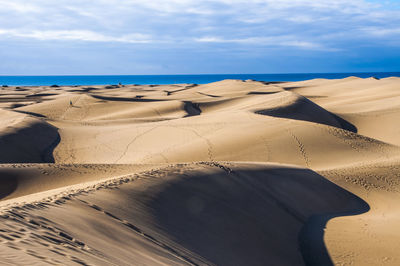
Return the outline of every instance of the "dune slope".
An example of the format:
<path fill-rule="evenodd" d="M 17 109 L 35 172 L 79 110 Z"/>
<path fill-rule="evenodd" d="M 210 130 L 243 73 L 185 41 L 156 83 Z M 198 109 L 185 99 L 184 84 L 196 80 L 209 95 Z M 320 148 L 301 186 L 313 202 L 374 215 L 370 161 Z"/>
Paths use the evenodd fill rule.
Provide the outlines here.
<path fill-rule="evenodd" d="M 314 80 L 284 83 L 230 80 L 207 84 L 150 85 L 4 88 L 0 91 L 0 220 L 0 263 L 7 265 L 45 264 L 78 265 L 303 265 L 398 265 L 400 242 L 397 226 L 400 221 L 399 203 L 400 179 L 400 145 L 397 119 L 399 115 L 400 79 L 391 78 L 379 80 L 350 77 L 342 80 Z"/>
<path fill-rule="evenodd" d="M 315 256 L 303 250 L 319 250 L 324 247 L 321 236 L 322 226 L 309 228 L 307 234 L 300 234 L 301 229 L 310 219 L 328 213 L 333 217 L 337 214 L 355 214 L 367 211 L 369 206 L 358 197 L 337 186 L 311 170 L 276 164 L 229 164 L 225 166 L 209 164 L 178 165 L 139 175 L 134 181 L 119 186 L 117 190 L 104 189 L 90 195 L 75 196 L 72 200 L 64 198 L 67 202 L 57 207 L 43 209 L 36 205 L 31 206 L 33 210 L 25 215 L 26 206 L 6 214 L 16 219 L 3 231 L 4 236 L 11 239 L 5 246 L 12 247 L 16 239 L 15 234 L 29 243 L 36 240 L 35 249 L 46 243 L 55 248 L 54 242 L 61 242 L 76 248 L 75 243 L 81 243 L 77 251 L 73 252 L 75 259 L 85 263 L 129 265 L 132 260 L 138 263 L 151 263 L 147 257 L 150 256 L 160 264 L 167 258 L 173 258 L 173 263 L 196 264 L 230 264 L 234 262 L 239 265 L 249 264 L 253 265 L 278 264 L 303 264 L 303 256 Z M 58 249 L 58 253 L 51 250 L 39 251 L 46 261 L 62 261 L 65 250 Z M 33 228 L 27 228 L 32 235 L 25 233 L 21 234 L 12 229 L 11 225 L 20 228 L 29 223 L 34 224 Z M 42 233 L 33 235 L 38 226 L 44 229 Z M 23 243 L 21 247 L 32 248 L 30 244 Z M 56 206 L 58 202 L 52 202 L 49 206 Z M 320 253 L 321 259 L 328 254 Z M 55 232 L 47 227 L 57 228 Z M 65 235 L 78 241 L 69 240 Z M 97 260 L 100 256 L 104 261 Z M 320 239 L 314 239 L 316 234 Z M 311 235 L 313 242 L 309 243 Z M 94 260 L 90 255 L 96 255 Z M 146 251 L 145 255 L 140 253 Z"/>

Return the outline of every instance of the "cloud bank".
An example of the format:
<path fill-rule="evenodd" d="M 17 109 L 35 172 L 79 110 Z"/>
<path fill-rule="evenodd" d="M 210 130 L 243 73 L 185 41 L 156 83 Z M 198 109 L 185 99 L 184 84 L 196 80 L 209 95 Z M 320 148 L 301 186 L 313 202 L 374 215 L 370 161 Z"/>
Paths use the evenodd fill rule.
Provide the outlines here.
<path fill-rule="evenodd" d="M 137 0 L 103 0 L 93 1 L 73 0 L 67 1 L 33 0 L 29 2 L 22 0 L 0 0 L 0 38 L 9 43 L 38 42 L 43 44 L 65 42 L 71 45 L 132 45 L 133 49 L 138 46 L 147 44 L 152 49 L 157 46 L 163 49 L 176 49 L 219 50 L 225 52 L 248 52 L 249 56 L 257 50 L 268 49 L 283 49 L 295 54 L 295 51 L 310 51 L 332 53 L 340 53 L 363 47 L 397 47 L 400 42 L 400 8 L 396 1 L 334 0 L 218 0 L 214 1 L 166 0 L 141 1 Z"/>

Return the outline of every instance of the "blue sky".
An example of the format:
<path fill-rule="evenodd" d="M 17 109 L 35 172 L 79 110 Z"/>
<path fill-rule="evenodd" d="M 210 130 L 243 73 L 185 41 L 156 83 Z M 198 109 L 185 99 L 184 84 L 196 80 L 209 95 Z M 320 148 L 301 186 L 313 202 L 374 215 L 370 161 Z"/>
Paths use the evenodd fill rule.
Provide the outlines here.
<path fill-rule="evenodd" d="M 176 0 L 100 0 L 96 1 L 70 0 L 0 0 L 0 75 L 109 74 L 185 74 L 208 73 L 282 73 L 400 71 L 400 1 L 332 0 L 219 0 L 212 1 Z"/>

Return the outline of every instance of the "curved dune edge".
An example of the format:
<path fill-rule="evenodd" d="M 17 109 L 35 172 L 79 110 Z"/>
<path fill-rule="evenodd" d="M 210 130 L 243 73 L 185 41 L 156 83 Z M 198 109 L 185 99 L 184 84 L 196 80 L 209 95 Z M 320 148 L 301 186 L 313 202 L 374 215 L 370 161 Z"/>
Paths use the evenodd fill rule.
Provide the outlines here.
<path fill-rule="evenodd" d="M 0 156 L 0 163 L 50 163 L 54 162 L 53 151 L 60 141 L 60 137 L 57 128 L 40 118 L 30 116 L 30 115 L 0 110 L 0 118 L 3 122 L 0 122 L 0 145 L 1 149 Z"/>
<path fill-rule="evenodd" d="M 0 206 L 17 200 L 23 202 L 24 200 L 28 202 L 31 201 L 30 196 L 34 194 L 40 199 L 45 193 L 55 195 L 64 190 L 68 191 L 68 187 L 73 186 L 84 188 L 88 183 L 93 184 L 109 179 L 114 179 L 123 176 L 155 168 L 155 165 L 139 164 L 135 165 L 131 164 L 126 165 L 96 164 L 22 164 L 17 165 L 11 164 L 9 165 L 2 165 L 0 168 L 0 193 L 1 197 Z M 54 189 L 58 192 L 53 192 Z"/>
<path fill-rule="evenodd" d="M 104 265 L 109 264 L 128 265 L 131 260 L 141 264 L 161 263 L 186 264 L 216 264 L 249 263 L 253 265 L 278 264 L 301 264 L 310 254 L 299 252 L 309 238 L 300 232 L 310 219 L 329 212 L 332 217 L 345 213 L 357 214 L 368 210 L 368 205 L 358 197 L 337 186 L 311 170 L 279 164 L 230 163 L 222 165 L 214 163 L 201 163 L 165 167 L 132 177 L 127 183 L 115 181 L 106 183 L 87 195 L 83 189 L 72 197 L 66 195 L 59 199 L 16 207 L 3 213 L 2 219 L 12 217 L 14 221 L 3 226 L 3 237 L 11 239 L 0 252 L 5 256 L 6 251 L 13 246 L 16 233 L 27 241 L 31 253 L 41 255 L 33 261 L 41 262 L 48 261 L 52 262 L 63 261 L 63 253 L 74 254 L 71 260 L 89 264 Z M 325 245 L 322 238 L 323 227 L 314 226 L 308 234 L 317 234 L 321 238 L 311 244 L 318 250 Z M 23 227 L 26 232 L 18 233 Z M 57 246 L 57 252 L 51 252 Z M 46 243 L 49 247 L 42 249 Z M 23 243 L 19 247 L 28 245 Z"/>
<path fill-rule="evenodd" d="M 151 86 L 38 87 L 19 90 L 7 88 L 0 91 L 0 158 L 4 164 L 0 165 L 0 201 L 2 225 L 0 235 L 0 258 L 2 264 L 56 263 L 61 264 L 130 265 L 132 261 L 148 265 L 161 264 L 213 264 L 346 265 L 400 265 L 399 203 L 400 150 L 398 118 L 400 111 L 399 78 L 377 80 L 353 78 L 339 80 L 316 80 L 273 84 L 254 81 L 229 80 L 203 85 L 187 84 Z"/>
<path fill-rule="evenodd" d="M 382 215 L 397 212 L 399 182 L 394 169 L 400 168 L 400 160 L 395 160 L 385 164 L 378 163 L 367 166 L 362 164 L 339 169 L 324 170 L 319 174 L 308 169 L 281 164 L 249 163 L 203 163 L 162 166 L 145 166 L 152 170 L 142 172 L 144 168 L 137 168 L 138 173 L 79 184 L 8 200 L 2 202 L 2 234 L 3 244 L 0 250 L 2 262 L 23 263 L 23 258 L 39 262 L 83 263 L 128 265 L 131 260 L 146 264 L 229 264 L 233 261 L 249 262 L 256 265 L 274 261 L 284 265 L 303 264 L 314 265 L 347 263 L 351 261 L 362 264 L 383 262 L 396 265 L 399 236 L 392 231 L 397 225 L 395 216 L 382 219 Z M 383 169 L 387 177 L 384 181 L 378 178 Z M 390 235 L 372 233 L 390 230 Z M 367 172 L 373 173 L 361 179 L 357 178 Z M 265 246 L 269 247 L 272 253 L 265 252 Z M 337 240 L 342 238 L 347 239 L 345 243 Z M 367 256 L 364 243 L 368 243 Z M 354 254 L 349 257 L 342 254 Z M 232 245 L 230 249 L 223 248 Z"/>

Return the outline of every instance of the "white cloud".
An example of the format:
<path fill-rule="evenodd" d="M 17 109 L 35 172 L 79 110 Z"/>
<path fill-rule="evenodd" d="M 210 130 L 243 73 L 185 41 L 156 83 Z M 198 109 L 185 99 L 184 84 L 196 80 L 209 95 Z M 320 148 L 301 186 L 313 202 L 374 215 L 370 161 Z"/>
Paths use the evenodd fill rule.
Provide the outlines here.
<path fill-rule="evenodd" d="M 396 28 L 390 27 L 366 27 L 362 29 L 367 35 L 371 35 L 379 37 L 392 36 L 400 36 L 400 27 L 394 27 Z"/>
<path fill-rule="evenodd" d="M 30 38 L 38 40 L 76 40 L 83 41 L 106 42 L 113 42 L 136 43 L 145 43 L 152 42 L 151 37 L 143 34 L 131 34 L 120 36 L 109 36 L 98 33 L 92 31 L 84 30 L 55 30 L 41 31 L 37 30 L 29 31 L 24 31 L 12 30 L 0 29 L 0 35 L 4 35 L 10 37 L 26 38 Z"/>
<path fill-rule="evenodd" d="M 340 49 L 338 42 L 353 41 L 357 38 L 365 38 L 366 35 L 390 38 L 399 31 L 391 25 L 400 25 L 400 10 L 385 8 L 385 4 L 363 0 L 206 0 L 202 1 L 194 0 L 100 0 L 96 1 L 70 0 L 33 0 L 29 2 L 22 0 L 0 0 L 0 24 L 3 29 L 0 34 L 13 38 L 27 38 L 45 41 L 52 40 L 135 43 L 161 42 L 173 44 L 188 44 L 191 40 L 198 44 L 217 43 L 224 43 L 243 46 L 255 44 L 320 50 L 331 50 Z M 330 38 L 326 36 L 342 36 L 339 38 Z"/>
<path fill-rule="evenodd" d="M 310 41 L 297 39 L 297 36 L 288 35 L 286 36 L 281 36 L 259 37 L 255 37 L 236 39 L 225 39 L 220 37 L 208 36 L 198 38 L 194 38 L 194 41 L 198 42 L 209 43 L 227 43 L 248 44 L 262 46 L 266 46 L 275 47 L 279 46 L 294 47 L 305 49 L 321 50 L 330 51 L 336 51 L 336 49 L 327 48 L 322 46 L 321 44 Z"/>
<path fill-rule="evenodd" d="M 38 13 L 43 10 L 40 6 L 30 3 L 29 3 L 18 1 L 0 0 L 0 7 L 3 11 L 7 12 L 28 13 Z"/>

